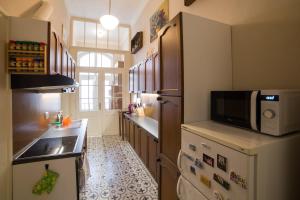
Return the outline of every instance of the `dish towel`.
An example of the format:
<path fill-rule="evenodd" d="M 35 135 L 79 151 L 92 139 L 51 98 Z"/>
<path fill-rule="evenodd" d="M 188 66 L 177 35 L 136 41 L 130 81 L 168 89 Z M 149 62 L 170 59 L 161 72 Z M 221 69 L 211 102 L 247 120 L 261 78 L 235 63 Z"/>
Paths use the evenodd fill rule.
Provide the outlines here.
<path fill-rule="evenodd" d="M 59 176 L 60 175 L 56 172 L 50 170 L 46 170 L 46 171 L 43 176 L 36 184 L 33 188 L 32 193 L 37 195 L 41 195 L 42 193 L 47 192 L 49 194 L 50 194 L 54 187 L 56 183 Z"/>

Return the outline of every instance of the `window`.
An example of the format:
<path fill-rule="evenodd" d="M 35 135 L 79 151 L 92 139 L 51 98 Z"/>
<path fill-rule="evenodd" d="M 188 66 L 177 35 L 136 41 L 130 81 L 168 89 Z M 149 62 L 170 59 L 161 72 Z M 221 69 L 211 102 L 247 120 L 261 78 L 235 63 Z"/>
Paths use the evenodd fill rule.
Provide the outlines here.
<path fill-rule="evenodd" d="M 79 67 L 94 67 L 113 68 L 124 68 L 125 55 L 121 54 L 106 53 L 94 52 L 82 51 L 78 51 L 77 56 L 77 62 Z"/>
<path fill-rule="evenodd" d="M 80 83 L 79 93 L 80 107 L 80 111 L 95 111 L 99 110 L 98 105 L 98 73 L 90 73 L 83 72 L 79 73 L 79 79 Z"/>
<path fill-rule="evenodd" d="M 105 99 L 105 110 L 122 109 L 122 74 L 118 73 L 105 73 L 105 91 L 104 95 Z"/>
<path fill-rule="evenodd" d="M 101 24 L 94 22 L 87 21 L 73 20 L 73 40 L 72 42 L 73 46 L 81 47 L 96 48 L 116 50 L 120 50 L 129 51 L 129 42 L 130 34 L 129 27 L 123 25 L 119 25 L 119 27 L 113 30 L 108 31 L 103 28 Z"/>

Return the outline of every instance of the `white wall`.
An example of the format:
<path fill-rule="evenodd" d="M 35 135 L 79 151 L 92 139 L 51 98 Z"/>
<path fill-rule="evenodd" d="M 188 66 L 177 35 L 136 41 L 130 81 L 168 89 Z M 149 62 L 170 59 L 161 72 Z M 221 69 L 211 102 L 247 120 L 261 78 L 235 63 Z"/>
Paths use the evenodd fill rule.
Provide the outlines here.
<path fill-rule="evenodd" d="M 5 62 L 5 50 L 7 38 L 6 28 L 7 24 L 3 16 L 0 15 L 0 25 L 1 29 L 0 34 L 0 102 L 1 100 L 0 107 L 0 128 L 1 126 L 0 133 L 0 200 L 10 200 L 11 198 L 12 180 L 11 182 L 12 174 L 11 168 L 12 154 L 12 112 L 11 97 L 12 99 L 9 82 L 9 77 L 6 72 Z"/>
<path fill-rule="evenodd" d="M 225 1 L 215 0 L 197 0 L 189 7 L 184 6 L 183 0 L 169 0 L 170 8 L 170 18 L 173 18 L 178 12 L 182 11 L 197 15 L 232 25 L 233 59 L 233 78 L 234 88 L 238 89 L 255 88 L 300 88 L 300 75 L 299 71 L 300 63 L 300 39 L 299 35 L 300 31 L 300 1 L 294 0 L 254 0 L 250 1 L 230 0 Z M 132 26 L 132 36 L 138 31 L 144 31 L 144 46 L 138 53 L 133 56 L 133 63 L 137 63 L 146 57 L 147 51 L 157 51 L 157 40 L 150 44 L 149 33 L 149 18 L 159 6 L 163 0 L 150 0 L 138 20 Z"/>

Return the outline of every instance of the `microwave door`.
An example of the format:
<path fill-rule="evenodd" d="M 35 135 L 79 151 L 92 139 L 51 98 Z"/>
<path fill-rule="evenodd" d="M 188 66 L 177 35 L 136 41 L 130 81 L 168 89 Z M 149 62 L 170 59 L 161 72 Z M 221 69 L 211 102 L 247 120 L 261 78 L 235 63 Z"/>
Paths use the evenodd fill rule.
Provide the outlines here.
<path fill-rule="evenodd" d="M 251 128 L 251 99 L 252 91 L 213 91 L 211 94 L 211 118 L 212 120 L 230 124 L 246 128 Z"/>
<path fill-rule="evenodd" d="M 259 91 L 253 91 L 251 95 L 251 99 L 250 112 L 250 119 L 251 129 L 258 131 L 258 124 L 257 122 L 258 118 L 257 114 L 259 113 L 260 114 L 259 110 L 258 110 L 260 106 L 259 102 L 258 101 Z"/>

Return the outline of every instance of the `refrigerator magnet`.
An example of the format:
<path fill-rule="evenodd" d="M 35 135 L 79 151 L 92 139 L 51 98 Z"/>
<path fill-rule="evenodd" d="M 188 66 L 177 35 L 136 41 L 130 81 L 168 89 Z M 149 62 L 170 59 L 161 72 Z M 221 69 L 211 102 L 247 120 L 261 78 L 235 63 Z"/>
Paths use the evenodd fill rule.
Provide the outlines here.
<path fill-rule="evenodd" d="M 209 166 L 214 167 L 214 159 L 211 157 L 205 154 L 203 154 L 203 162 L 204 162 L 209 165 Z"/>
<path fill-rule="evenodd" d="M 217 167 L 225 172 L 227 172 L 227 158 L 219 154 L 217 154 Z"/>
<path fill-rule="evenodd" d="M 211 188 L 211 181 L 206 177 L 202 175 L 200 177 L 200 181 L 206 186 L 209 188 Z"/>
<path fill-rule="evenodd" d="M 230 185 L 225 179 L 218 175 L 214 173 L 213 178 L 213 179 L 227 190 L 229 190 L 230 186 Z"/>

